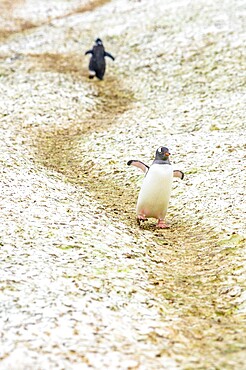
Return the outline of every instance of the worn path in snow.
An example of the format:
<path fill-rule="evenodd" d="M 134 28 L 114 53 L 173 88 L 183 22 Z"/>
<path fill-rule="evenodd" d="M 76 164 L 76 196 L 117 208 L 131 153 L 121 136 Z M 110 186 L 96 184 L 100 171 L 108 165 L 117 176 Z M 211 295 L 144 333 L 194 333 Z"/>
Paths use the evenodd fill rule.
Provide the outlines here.
<path fill-rule="evenodd" d="M 244 1 L 167 1 L 101 1 L 87 2 L 75 1 L 44 2 L 40 0 L 34 12 L 32 1 L 3 2 L 0 55 L 2 167 L 1 278 L 1 369 L 210 369 L 244 369 L 246 348 L 245 301 L 245 270 L 244 207 L 245 177 L 243 171 L 246 144 L 243 136 L 245 120 L 245 75 L 243 71 L 245 26 L 243 21 Z M 163 144 L 170 147 L 173 163 L 187 174 L 184 182 L 175 181 L 168 217 L 172 225 L 170 230 L 156 230 L 153 222 L 149 220 L 141 229 L 136 226 L 134 210 L 142 175 L 125 165 L 128 159 L 137 157 L 150 164 L 156 147 Z M 117 57 L 115 62 L 108 61 L 105 81 L 89 81 L 87 77 L 88 57 L 83 55 L 98 35 L 102 38 L 108 51 Z"/>

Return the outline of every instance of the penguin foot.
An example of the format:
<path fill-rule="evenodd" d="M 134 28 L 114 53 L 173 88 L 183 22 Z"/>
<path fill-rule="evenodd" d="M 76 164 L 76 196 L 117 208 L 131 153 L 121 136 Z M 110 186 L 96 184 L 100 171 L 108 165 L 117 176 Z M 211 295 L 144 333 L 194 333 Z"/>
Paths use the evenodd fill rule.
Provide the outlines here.
<path fill-rule="evenodd" d="M 89 79 L 93 79 L 95 77 L 96 73 L 95 71 L 91 70 L 89 70 Z"/>
<path fill-rule="evenodd" d="M 139 225 L 141 222 L 142 221 L 143 222 L 147 220 L 145 216 L 145 215 L 140 214 L 138 215 L 137 216 L 137 221 Z"/>
<path fill-rule="evenodd" d="M 170 228 L 170 225 L 166 224 L 164 220 L 159 219 L 157 224 L 156 227 L 158 228 L 167 229 L 165 228 Z"/>

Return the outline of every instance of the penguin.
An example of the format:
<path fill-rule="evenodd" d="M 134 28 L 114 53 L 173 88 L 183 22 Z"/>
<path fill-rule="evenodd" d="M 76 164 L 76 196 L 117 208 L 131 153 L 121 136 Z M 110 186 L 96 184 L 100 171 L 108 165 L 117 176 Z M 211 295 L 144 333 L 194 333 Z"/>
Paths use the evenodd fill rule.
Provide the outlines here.
<path fill-rule="evenodd" d="M 170 155 L 169 148 L 160 146 L 156 151 L 155 158 L 151 166 L 149 166 L 138 160 L 129 160 L 127 164 L 141 169 L 145 174 L 145 175 L 139 194 L 136 208 L 137 220 L 139 224 L 149 218 L 156 218 L 158 221 L 156 227 L 164 229 L 171 227 L 165 222 L 165 218 L 167 211 L 170 198 L 173 179 L 175 177 L 182 179 L 184 178 L 184 173 L 179 170 L 173 170 L 169 157 Z"/>
<path fill-rule="evenodd" d="M 96 76 L 99 80 L 103 80 L 104 75 L 105 73 L 106 65 L 105 56 L 109 57 L 114 61 L 115 59 L 111 54 L 105 51 L 102 40 L 98 37 L 95 41 L 95 44 L 92 49 L 85 52 L 85 55 L 90 54 L 92 54 L 89 64 L 89 78 L 92 79 Z"/>

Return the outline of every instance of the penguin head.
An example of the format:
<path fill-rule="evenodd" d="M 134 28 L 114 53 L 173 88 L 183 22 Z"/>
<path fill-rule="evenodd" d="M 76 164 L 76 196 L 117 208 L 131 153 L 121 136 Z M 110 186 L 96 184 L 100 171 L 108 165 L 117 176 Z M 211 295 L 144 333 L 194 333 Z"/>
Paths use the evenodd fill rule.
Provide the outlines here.
<path fill-rule="evenodd" d="M 103 43 L 101 39 L 99 38 L 98 37 L 95 41 L 96 45 L 103 45 Z"/>
<path fill-rule="evenodd" d="M 170 153 L 168 148 L 166 147 L 159 147 L 156 151 L 156 155 L 155 159 L 158 160 L 160 160 L 169 161 L 169 157 Z"/>

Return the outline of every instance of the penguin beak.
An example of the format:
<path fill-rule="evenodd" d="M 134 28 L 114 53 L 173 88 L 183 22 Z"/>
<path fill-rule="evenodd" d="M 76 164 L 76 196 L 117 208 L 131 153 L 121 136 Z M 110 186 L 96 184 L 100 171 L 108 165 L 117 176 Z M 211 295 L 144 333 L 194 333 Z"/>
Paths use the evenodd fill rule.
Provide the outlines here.
<path fill-rule="evenodd" d="M 168 157 L 170 154 L 169 152 L 165 152 L 164 155 Z"/>

